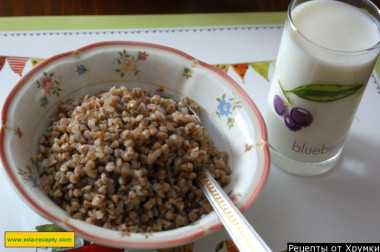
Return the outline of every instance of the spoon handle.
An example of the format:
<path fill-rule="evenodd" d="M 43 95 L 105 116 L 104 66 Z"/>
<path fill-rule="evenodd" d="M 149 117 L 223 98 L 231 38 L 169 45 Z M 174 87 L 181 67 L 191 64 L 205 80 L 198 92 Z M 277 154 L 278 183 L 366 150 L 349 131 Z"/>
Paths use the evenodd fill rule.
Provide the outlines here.
<path fill-rule="evenodd" d="M 259 251 L 272 251 L 257 233 L 230 199 L 218 184 L 208 170 L 203 167 L 198 173 L 198 178 L 200 182 L 200 185 L 209 201 L 224 225 L 240 252 Z"/>

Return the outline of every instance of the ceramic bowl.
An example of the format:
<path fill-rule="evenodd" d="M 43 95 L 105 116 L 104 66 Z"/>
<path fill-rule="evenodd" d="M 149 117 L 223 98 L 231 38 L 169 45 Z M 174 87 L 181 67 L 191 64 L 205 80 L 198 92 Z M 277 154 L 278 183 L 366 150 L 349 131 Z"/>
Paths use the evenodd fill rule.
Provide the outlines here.
<path fill-rule="evenodd" d="M 108 41 L 89 45 L 79 49 L 54 56 L 37 65 L 18 82 L 8 95 L 2 107 L 1 118 L 0 150 L 2 163 L 11 185 L 25 202 L 40 215 L 50 220 L 66 230 L 75 231 L 77 235 L 94 242 L 112 247 L 157 248 L 170 247 L 191 242 L 223 226 L 214 211 L 194 223 L 174 230 L 146 234 L 121 232 L 98 227 L 70 217 L 39 189 L 39 179 L 35 166 L 31 161 L 31 156 L 36 153 L 38 137 L 47 129 L 47 119 L 53 112 L 59 101 L 85 94 L 94 94 L 100 90 L 107 90 L 113 86 L 142 87 L 154 93 L 158 90 L 164 93 L 178 97 L 188 96 L 202 107 L 201 115 L 203 124 L 208 128 L 211 137 L 220 150 L 228 151 L 230 157 L 229 161 L 233 171 L 231 183 L 224 189 L 241 211 L 246 210 L 255 200 L 260 193 L 267 179 L 270 163 L 267 141 L 266 127 L 261 115 L 254 103 L 238 84 L 223 72 L 176 49 L 154 44 L 125 41 Z"/>

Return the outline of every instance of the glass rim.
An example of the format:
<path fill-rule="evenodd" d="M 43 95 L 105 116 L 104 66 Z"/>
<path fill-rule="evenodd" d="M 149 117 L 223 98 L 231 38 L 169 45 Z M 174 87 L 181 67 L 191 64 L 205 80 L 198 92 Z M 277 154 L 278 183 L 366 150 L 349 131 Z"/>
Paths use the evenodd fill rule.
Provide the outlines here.
<path fill-rule="evenodd" d="M 375 44 L 372 46 L 368 48 L 354 51 L 348 51 L 332 49 L 325 46 L 320 45 L 307 37 L 298 29 L 293 21 L 292 15 L 292 11 L 294 8 L 295 3 L 301 0 L 292 0 L 289 5 L 288 9 L 287 10 L 287 18 L 289 21 L 291 28 L 304 39 L 310 43 L 318 47 L 331 52 L 349 54 L 358 54 L 362 53 L 369 52 L 379 47 L 380 47 L 380 9 L 372 2 L 368 0 L 359 0 L 367 4 L 372 8 L 374 9 L 379 16 L 377 19 L 377 17 L 373 17 L 369 12 L 369 16 L 370 15 L 377 20 L 379 24 L 374 24 L 377 26 L 379 33 L 379 41 Z M 314 0 L 307 0 L 303 2 L 312 1 Z M 339 0 L 337 1 L 344 2 L 343 0 Z M 356 7 L 358 6 L 353 6 Z"/>

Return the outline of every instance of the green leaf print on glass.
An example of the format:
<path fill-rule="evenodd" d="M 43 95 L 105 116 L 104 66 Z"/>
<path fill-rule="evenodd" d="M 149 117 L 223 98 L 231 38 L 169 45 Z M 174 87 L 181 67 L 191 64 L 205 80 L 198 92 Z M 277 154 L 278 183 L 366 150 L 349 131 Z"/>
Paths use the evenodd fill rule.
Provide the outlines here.
<path fill-rule="evenodd" d="M 310 126 L 313 121 L 313 115 L 307 109 L 303 108 L 303 105 L 295 104 L 291 97 L 290 93 L 299 97 L 299 98 L 318 103 L 325 103 L 332 102 L 346 98 L 354 94 L 364 86 L 363 84 L 351 84 L 347 85 L 329 84 L 308 84 L 299 86 L 293 89 L 287 90 L 283 87 L 281 81 L 278 81 L 279 85 L 283 94 L 287 101 L 285 103 L 281 96 L 277 95 L 274 96 L 273 105 L 277 114 L 284 117 L 285 125 L 292 131 L 297 131 L 304 127 Z"/>
<path fill-rule="evenodd" d="M 340 85 L 334 84 L 309 84 L 307 85 L 303 85 L 291 90 L 283 90 L 284 94 L 292 93 L 303 99 L 309 100 L 310 101 L 324 103 L 336 101 L 345 98 L 354 94 L 363 87 L 363 84 Z"/>

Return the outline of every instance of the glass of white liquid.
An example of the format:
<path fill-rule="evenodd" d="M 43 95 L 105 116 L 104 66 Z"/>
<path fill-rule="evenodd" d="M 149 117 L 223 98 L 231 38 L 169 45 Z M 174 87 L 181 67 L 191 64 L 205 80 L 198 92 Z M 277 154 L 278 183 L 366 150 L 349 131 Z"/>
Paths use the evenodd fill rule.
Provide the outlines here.
<path fill-rule="evenodd" d="M 341 154 L 343 146 L 359 104 L 374 67 L 380 48 L 380 12 L 377 6 L 368 0 L 294 0 L 289 4 L 288 12 L 269 93 L 266 110 L 264 114 L 268 130 L 268 136 L 272 160 L 275 165 L 290 173 L 307 176 L 321 174 L 331 169 L 337 162 Z"/>

